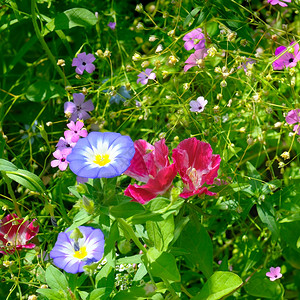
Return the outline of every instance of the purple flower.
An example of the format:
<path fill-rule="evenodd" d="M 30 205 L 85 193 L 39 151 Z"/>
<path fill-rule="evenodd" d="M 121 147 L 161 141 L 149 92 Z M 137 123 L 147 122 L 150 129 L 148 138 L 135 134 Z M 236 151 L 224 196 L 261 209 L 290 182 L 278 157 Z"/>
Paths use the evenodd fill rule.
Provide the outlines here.
<path fill-rule="evenodd" d="M 92 64 L 95 60 L 96 59 L 93 54 L 89 53 L 90 54 L 86 54 L 85 52 L 77 54 L 77 57 L 73 58 L 72 65 L 73 67 L 76 66 L 76 70 L 75 70 L 77 74 L 82 75 L 85 69 L 88 73 L 92 73 L 95 69 L 95 66 Z"/>
<path fill-rule="evenodd" d="M 289 124 L 293 124 L 298 123 L 294 126 L 293 130 L 295 133 L 296 131 L 299 136 L 300 134 L 300 109 L 295 109 L 297 110 L 292 110 L 287 114 L 286 118 L 286 122 Z"/>
<path fill-rule="evenodd" d="M 57 159 L 51 161 L 51 167 L 56 167 L 58 166 L 61 171 L 64 171 L 68 167 L 69 161 L 67 161 L 67 157 L 72 151 L 72 149 L 71 148 L 67 148 L 62 150 L 57 149 L 53 154 L 53 156 Z"/>
<path fill-rule="evenodd" d="M 286 2 L 290 3 L 292 1 L 290 0 L 281 0 L 283 1 L 275 0 L 268 0 L 268 3 L 272 4 L 270 5 L 274 5 L 278 4 L 283 7 L 289 6 L 284 2 Z"/>
<path fill-rule="evenodd" d="M 243 68 L 245 73 L 247 72 L 247 66 L 248 64 L 252 64 L 256 63 L 256 60 L 249 58 L 247 58 L 245 62 L 241 64 L 242 65 L 238 67 L 238 69 Z"/>
<path fill-rule="evenodd" d="M 90 227 L 83 226 L 79 226 L 78 229 L 79 233 L 73 234 L 74 230 L 70 231 L 69 232 L 67 228 L 64 232 L 59 233 L 58 238 L 53 248 L 50 253 L 50 256 L 53 260 L 53 264 L 69 273 L 73 273 L 73 274 L 84 271 L 83 267 L 92 263 L 100 261 L 103 257 L 105 240 L 104 241 L 104 236 L 101 230 Z"/>
<path fill-rule="evenodd" d="M 135 151 L 133 142 L 129 136 L 124 136 L 119 133 L 111 132 L 90 132 L 86 138 L 79 139 L 68 158 L 72 172 L 81 177 L 88 178 L 110 178 L 118 176 L 125 172 L 129 166 L 134 155 Z"/>
<path fill-rule="evenodd" d="M 81 137 L 86 137 L 88 134 L 87 130 L 82 128 L 84 125 L 84 123 L 80 121 L 77 121 L 75 124 L 72 120 L 67 126 L 70 130 L 65 131 L 64 134 L 67 140 L 71 140 L 71 142 L 76 143 L 79 139 Z"/>
<path fill-rule="evenodd" d="M 266 276 L 270 278 L 271 281 L 275 281 L 277 279 L 281 278 L 282 276 L 281 272 L 280 274 L 281 268 L 279 267 L 275 267 L 277 268 L 271 267 L 270 270 L 270 272 L 268 272 L 267 271 Z"/>
<path fill-rule="evenodd" d="M 74 147 L 76 143 L 71 141 L 71 138 L 66 136 L 66 130 L 64 133 L 65 138 L 61 137 L 56 145 L 57 149 L 61 150 L 66 149 L 70 149 Z"/>
<path fill-rule="evenodd" d="M 115 30 L 116 24 L 116 22 L 109 22 L 108 25 L 108 27 L 112 29 L 113 30 Z"/>
<path fill-rule="evenodd" d="M 195 66 L 199 66 L 199 67 L 203 66 L 203 60 L 207 55 L 207 49 L 203 48 L 204 49 L 196 50 L 195 53 L 191 54 L 187 60 L 185 62 L 187 65 L 184 66 L 184 72 L 185 72 L 191 68 Z"/>
<path fill-rule="evenodd" d="M 146 85 L 147 84 L 149 79 L 154 80 L 156 78 L 156 74 L 153 72 L 152 71 L 153 69 L 146 68 L 144 72 L 142 72 L 139 74 L 138 75 L 139 79 L 138 77 L 137 83 L 139 83 L 139 82 L 144 85 Z"/>
<path fill-rule="evenodd" d="M 74 103 L 72 102 L 66 102 L 64 105 L 64 111 L 66 115 L 71 114 L 70 120 L 74 122 L 76 122 L 78 117 L 79 120 L 85 120 L 91 117 L 90 116 L 90 115 L 86 112 L 94 110 L 94 106 L 91 100 L 84 102 L 85 96 L 84 94 L 80 93 L 74 93 L 73 95 Z"/>
<path fill-rule="evenodd" d="M 189 51 L 190 50 L 194 48 L 195 50 L 199 50 L 205 48 L 205 37 L 203 33 L 201 28 L 196 28 L 198 29 L 195 29 L 184 36 L 183 39 L 185 41 L 184 48 Z"/>
<path fill-rule="evenodd" d="M 295 67 L 300 59 L 300 54 L 299 47 L 298 43 L 292 42 L 290 44 L 291 47 L 293 44 L 294 49 L 294 53 L 292 53 L 288 52 L 288 51 L 281 55 L 281 53 L 287 50 L 287 48 L 283 46 L 278 47 L 275 51 L 275 55 L 279 57 L 272 63 L 274 70 L 281 70 L 285 68 L 283 67 Z"/>
<path fill-rule="evenodd" d="M 190 101 L 190 107 L 191 105 L 190 111 L 193 112 L 200 112 L 204 111 L 204 109 L 206 105 L 208 102 L 208 101 L 204 99 L 205 98 L 201 96 L 196 99 L 198 100 L 194 100 Z"/>

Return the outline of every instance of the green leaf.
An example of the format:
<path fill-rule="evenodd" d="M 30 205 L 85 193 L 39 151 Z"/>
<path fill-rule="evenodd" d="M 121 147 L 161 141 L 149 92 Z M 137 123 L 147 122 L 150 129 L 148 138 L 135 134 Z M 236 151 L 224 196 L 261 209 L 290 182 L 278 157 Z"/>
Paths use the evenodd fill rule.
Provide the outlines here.
<path fill-rule="evenodd" d="M 45 191 L 45 187 L 43 181 L 36 175 L 26 170 L 21 169 L 17 169 L 17 170 L 5 172 L 8 177 L 22 185 L 31 191 L 42 193 Z"/>
<path fill-rule="evenodd" d="M 141 256 L 141 254 L 137 254 L 137 255 L 130 256 L 128 257 L 124 257 L 117 260 L 116 263 L 117 265 L 122 264 L 132 264 L 137 263 L 135 264 L 142 263 Z"/>
<path fill-rule="evenodd" d="M 244 287 L 247 293 L 252 296 L 257 297 L 261 297 L 274 300 L 282 298 L 280 298 L 284 291 L 283 288 L 279 282 L 280 281 L 270 281 L 270 280 L 266 275 L 266 273 L 270 270 L 264 269 L 262 269 L 251 277 L 250 279 Z"/>
<path fill-rule="evenodd" d="M 146 222 L 146 228 L 148 235 L 149 239 L 151 240 L 154 245 L 155 248 L 160 251 L 166 251 L 168 248 L 169 243 L 171 242 L 174 236 L 174 219 L 173 215 L 169 215 L 165 220 L 157 222 L 150 221 Z"/>
<path fill-rule="evenodd" d="M 88 222 L 93 219 L 93 216 L 87 213 L 89 212 L 85 211 L 87 210 L 81 209 L 75 216 L 73 220 L 73 224 L 69 227 L 68 231 L 69 231 L 73 230 L 79 226 L 80 226 Z"/>
<path fill-rule="evenodd" d="M 145 212 L 145 208 L 140 203 L 134 202 L 129 202 L 127 203 L 123 203 L 119 205 L 110 207 L 110 213 L 116 218 L 128 218 L 135 215 L 140 214 Z"/>
<path fill-rule="evenodd" d="M 274 215 L 275 214 L 274 209 L 269 203 L 265 201 L 266 202 L 262 202 L 261 205 L 256 204 L 258 214 L 261 220 L 268 228 L 272 233 L 274 239 L 278 239 L 279 235 L 279 231 Z"/>
<path fill-rule="evenodd" d="M 240 287 L 243 283 L 242 279 L 237 275 L 231 272 L 217 271 L 210 277 L 203 287 L 199 294 L 198 294 L 193 298 L 191 299 L 196 300 L 215 300 L 220 299 L 233 292 Z"/>
<path fill-rule="evenodd" d="M 209 278 L 213 273 L 213 246 L 210 237 L 203 226 L 199 222 L 196 218 L 189 221 L 182 231 L 179 241 L 180 243 L 180 247 L 186 250 L 189 254 L 184 255 L 186 260 L 191 266 L 196 267 L 202 271 L 206 278 Z"/>
<path fill-rule="evenodd" d="M 86 9 L 82 8 L 72 8 L 60 14 L 59 14 L 51 21 L 46 25 L 46 28 L 51 31 L 56 30 L 64 30 L 79 26 L 80 27 L 84 27 L 93 26 L 97 23 L 97 19 L 94 13 Z"/>
<path fill-rule="evenodd" d="M 200 7 L 197 7 L 191 11 L 187 16 L 184 21 L 183 26 L 184 27 L 188 25 L 193 19 L 201 9 Z"/>
<path fill-rule="evenodd" d="M 110 293 L 106 291 L 106 288 L 96 288 L 98 289 L 94 289 L 90 294 L 88 298 L 88 300 L 100 300 L 107 299 L 109 297 Z"/>
<path fill-rule="evenodd" d="M 149 267 L 151 274 L 156 277 L 159 277 L 165 280 L 178 281 L 180 281 L 180 274 L 177 267 L 175 258 L 172 254 L 165 252 L 160 253 L 157 249 L 153 248 L 150 248 L 147 252 L 147 257 L 150 264 Z M 147 261 L 144 256 L 142 258 L 145 264 Z"/>
<path fill-rule="evenodd" d="M 132 287 L 127 290 L 121 291 L 117 293 L 113 299 L 114 300 L 119 300 L 138 299 L 152 299 L 152 297 L 155 293 L 155 286 L 151 284 L 146 284 L 145 286 L 141 287 Z"/>
<path fill-rule="evenodd" d="M 0 171 L 16 171 L 18 168 L 12 163 L 4 159 L 0 159 Z"/>
<path fill-rule="evenodd" d="M 58 290 L 66 291 L 68 288 L 68 283 L 66 278 L 64 274 L 56 268 L 54 266 L 50 265 L 46 270 L 45 274 L 46 280 L 47 283 L 50 288 L 54 290 Z"/>
<path fill-rule="evenodd" d="M 46 297 L 48 298 L 46 299 L 53 300 L 60 300 L 67 299 L 67 297 L 61 293 L 55 290 L 47 289 L 36 289 L 37 293 L 41 294 Z"/>
<path fill-rule="evenodd" d="M 26 92 L 26 95 L 27 99 L 33 102 L 40 102 L 48 100 L 55 97 L 64 96 L 66 92 L 63 88 L 57 85 L 52 82 L 44 80 L 39 80 L 29 86 Z"/>

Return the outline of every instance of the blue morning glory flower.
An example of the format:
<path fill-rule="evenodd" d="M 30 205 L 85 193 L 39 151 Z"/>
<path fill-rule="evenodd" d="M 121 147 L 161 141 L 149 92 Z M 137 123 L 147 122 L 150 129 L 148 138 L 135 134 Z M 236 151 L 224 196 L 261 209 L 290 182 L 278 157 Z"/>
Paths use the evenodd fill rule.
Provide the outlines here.
<path fill-rule="evenodd" d="M 134 144 L 129 136 L 124 136 L 119 133 L 109 132 L 92 132 L 86 137 L 80 139 L 72 150 L 71 154 L 68 155 L 69 166 L 73 173 L 74 173 L 78 176 L 86 178 L 109 178 L 118 176 L 127 170 L 135 153 Z"/>
<path fill-rule="evenodd" d="M 59 233 L 58 238 L 53 248 L 50 253 L 50 256 L 53 260 L 53 264 L 69 273 L 74 273 L 83 272 L 83 266 L 88 265 L 94 262 L 100 261 L 103 257 L 105 240 L 104 242 L 104 236 L 101 230 L 92 227 L 80 226 L 78 228 L 80 233 L 77 237 L 72 238 L 72 234 L 74 230 L 67 232 L 68 228 L 66 231 Z"/>

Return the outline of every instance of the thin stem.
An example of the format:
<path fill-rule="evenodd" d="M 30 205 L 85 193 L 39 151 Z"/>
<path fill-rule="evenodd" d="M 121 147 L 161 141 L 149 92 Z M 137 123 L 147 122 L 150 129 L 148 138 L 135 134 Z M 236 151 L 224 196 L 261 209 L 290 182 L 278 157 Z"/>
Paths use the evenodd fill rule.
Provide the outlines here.
<path fill-rule="evenodd" d="M 15 210 L 19 218 L 21 218 L 21 214 L 18 203 L 17 204 L 17 200 L 13 191 L 10 180 L 7 175 L 3 172 L 2 173 L 3 177 L 7 185 L 8 189 L 8 191 L 13 201 Z"/>
<path fill-rule="evenodd" d="M 70 85 L 63 72 L 57 64 L 56 60 L 51 51 L 47 45 L 42 35 L 38 25 L 37 22 L 37 18 L 36 9 L 35 11 L 36 4 L 35 0 L 31 0 L 31 14 L 33 26 L 38 39 L 46 53 L 48 57 L 63 80 L 65 85 Z"/>

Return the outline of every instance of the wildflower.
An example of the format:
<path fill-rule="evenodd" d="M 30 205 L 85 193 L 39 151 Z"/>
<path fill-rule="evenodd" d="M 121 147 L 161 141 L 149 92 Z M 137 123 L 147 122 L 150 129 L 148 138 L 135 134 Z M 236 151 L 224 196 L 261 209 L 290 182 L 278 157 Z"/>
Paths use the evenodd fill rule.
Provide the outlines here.
<path fill-rule="evenodd" d="M 184 36 L 183 39 L 185 41 L 184 46 L 185 49 L 189 51 L 189 50 L 193 49 L 198 50 L 205 48 L 205 37 L 203 33 L 201 28 L 196 28 L 198 29 L 195 29 Z"/>
<path fill-rule="evenodd" d="M 164 139 L 162 139 L 154 144 L 154 146 L 143 140 L 134 141 L 135 152 L 130 167 L 123 173 L 137 180 L 145 183 L 144 185 L 140 186 L 136 184 L 128 186 L 124 193 L 127 196 L 131 197 L 135 201 L 144 204 L 159 195 L 163 195 L 171 186 L 173 180 L 177 173 L 175 164 L 170 164 L 168 157 L 169 151 Z"/>
<path fill-rule="evenodd" d="M 72 142 L 71 140 L 71 136 L 66 135 L 66 130 L 64 133 L 65 138 L 61 137 L 56 145 L 57 149 L 61 150 L 66 149 L 70 149 L 74 147 L 76 143 L 77 142 Z"/>
<path fill-rule="evenodd" d="M 70 148 L 66 148 L 62 150 L 58 149 L 53 153 L 53 156 L 57 159 L 51 161 L 51 167 L 56 167 L 58 166 L 61 171 L 65 171 L 68 166 L 69 162 L 67 159 L 67 157 L 72 151 L 72 149 Z"/>
<path fill-rule="evenodd" d="M 243 68 L 245 73 L 247 72 L 249 65 L 256 63 L 257 62 L 253 59 L 249 58 L 247 58 L 245 62 L 240 65 L 237 69 Z"/>
<path fill-rule="evenodd" d="M 196 50 L 195 53 L 191 54 L 187 60 L 185 61 L 186 65 L 184 67 L 184 72 L 186 72 L 191 68 L 195 66 L 199 66 L 199 67 L 203 65 L 203 60 L 207 55 L 207 50 L 204 48 L 200 50 Z"/>
<path fill-rule="evenodd" d="M 57 64 L 59 66 L 63 66 L 61 67 L 65 66 L 65 60 L 61 59 L 58 59 Z"/>
<path fill-rule="evenodd" d="M 154 80 L 156 78 L 156 74 L 153 72 L 152 71 L 153 69 L 146 68 L 144 72 L 142 72 L 139 74 L 138 75 L 139 79 L 138 77 L 137 83 L 139 83 L 139 81 L 142 85 L 146 85 L 147 84 L 149 79 Z"/>
<path fill-rule="evenodd" d="M 90 116 L 87 112 L 92 111 L 94 108 L 94 104 L 93 106 L 92 100 L 89 100 L 85 102 L 84 103 L 85 95 L 81 93 L 74 93 L 73 95 L 74 103 L 72 102 L 65 102 L 64 106 L 64 110 L 65 114 L 71 114 L 70 120 L 76 122 L 78 117 L 79 120 L 85 120 L 91 117 Z"/>
<path fill-rule="evenodd" d="M 131 99 L 130 91 L 124 86 L 121 86 L 111 97 L 109 101 L 112 105 L 114 103 L 118 104 L 122 101 L 123 102 L 127 99 Z M 102 91 L 105 93 L 111 93 L 112 91 L 108 89 Z M 101 82 L 104 83 L 109 79 L 106 79 Z"/>
<path fill-rule="evenodd" d="M 149 41 L 152 42 L 153 42 L 158 38 L 156 36 L 152 35 L 149 37 Z"/>
<path fill-rule="evenodd" d="M 282 276 L 281 272 L 280 274 L 281 268 L 279 267 L 275 267 L 277 268 L 271 267 L 270 270 L 270 272 L 268 272 L 267 271 L 266 276 L 270 278 L 271 281 L 275 281 L 277 279 L 281 278 Z"/>
<path fill-rule="evenodd" d="M 286 151 L 284 152 L 280 155 L 284 160 L 286 160 L 290 158 L 290 153 L 288 151 Z"/>
<path fill-rule="evenodd" d="M 219 155 L 213 155 L 211 146 L 207 143 L 199 141 L 195 138 L 189 138 L 179 143 L 179 145 L 173 151 L 172 157 L 175 162 L 175 164 L 184 184 L 184 188 L 182 193 L 179 196 L 183 198 L 187 198 L 193 195 L 200 194 L 214 195 L 216 194 L 211 192 L 205 187 L 203 187 L 204 182 L 209 185 L 213 184 L 214 179 L 217 175 L 220 164 L 221 159 Z"/>
<path fill-rule="evenodd" d="M 162 51 L 163 51 L 163 47 L 162 44 L 159 44 L 156 49 L 155 52 L 158 53 Z"/>
<path fill-rule="evenodd" d="M 299 136 L 300 134 L 300 109 L 295 109 L 297 110 L 292 110 L 289 112 L 288 113 L 286 117 L 286 122 L 289 124 L 293 124 L 298 123 L 294 126 L 293 130 L 295 133 L 296 131 Z"/>
<path fill-rule="evenodd" d="M 66 138 L 67 139 L 74 143 L 76 143 L 79 139 L 81 137 L 86 137 L 88 134 L 87 130 L 82 128 L 84 125 L 85 124 L 81 121 L 77 121 L 75 124 L 72 120 L 67 126 L 70 130 L 65 131 L 64 134 Z"/>
<path fill-rule="evenodd" d="M 68 157 L 69 165 L 72 172 L 81 177 L 88 178 L 109 178 L 118 176 L 125 172 L 130 165 L 130 162 L 134 155 L 135 151 L 133 142 L 129 136 L 124 136 L 119 133 L 109 132 L 101 133 L 103 132 L 90 132 L 87 137 L 80 139 L 72 150 L 72 152 Z"/>
<path fill-rule="evenodd" d="M 280 0 L 282 1 L 276 0 L 268 0 L 268 3 L 272 4 L 270 5 L 274 5 L 278 4 L 283 7 L 289 6 L 285 3 L 287 2 L 289 3 L 292 1 L 290 0 Z"/>
<path fill-rule="evenodd" d="M 95 66 L 92 64 L 95 60 L 96 59 L 94 55 L 90 53 L 88 54 L 85 53 L 85 52 L 77 54 L 77 57 L 73 58 L 72 65 L 73 67 L 76 66 L 76 68 L 75 70 L 77 74 L 82 75 L 85 69 L 88 73 L 92 73 L 95 69 Z"/>
<path fill-rule="evenodd" d="M 201 96 L 196 99 L 198 100 L 194 100 L 190 101 L 190 107 L 191 105 L 190 111 L 193 112 L 199 112 L 199 113 L 203 111 L 205 107 L 208 102 L 208 101 L 204 99 L 205 98 Z"/>
<path fill-rule="evenodd" d="M 116 22 L 109 22 L 107 26 L 108 26 L 110 29 L 115 30 L 116 24 Z"/>
<path fill-rule="evenodd" d="M 76 229 L 71 231 L 66 230 L 66 231 L 59 233 L 58 238 L 53 248 L 50 253 L 50 257 L 53 259 L 53 263 L 58 267 L 64 270 L 69 273 L 74 273 L 83 272 L 83 268 L 85 265 L 89 265 L 94 262 L 98 262 L 103 257 L 104 249 L 104 235 L 100 229 L 96 229 L 92 227 L 82 226 L 78 227 L 79 234 L 73 234 Z"/>
<path fill-rule="evenodd" d="M 31 239 L 35 237 L 39 230 L 39 226 L 37 224 L 35 227 L 35 219 L 30 224 L 28 220 L 24 221 L 24 218 L 20 218 L 15 214 L 9 214 L 0 221 L 0 253 L 5 254 L 12 254 L 17 248 L 17 250 L 25 248 L 30 249 L 34 248 L 36 245 L 33 243 L 28 243 Z"/>
<path fill-rule="evenodd" d="M 281 70 L 285 68 L 283 67 L 295 67 L 300 59 L 299 43 L 291 42 L 290 45 L 294 49 L 293 53 L 288 52 L 288 51 L 283 54 L 280 54 L 283 52 L 287 50 L 287 48 L 283 46 L 278 47 L 275 51 L 275 55 L 279 57 L 272 63 L 274 70 Z"/>

